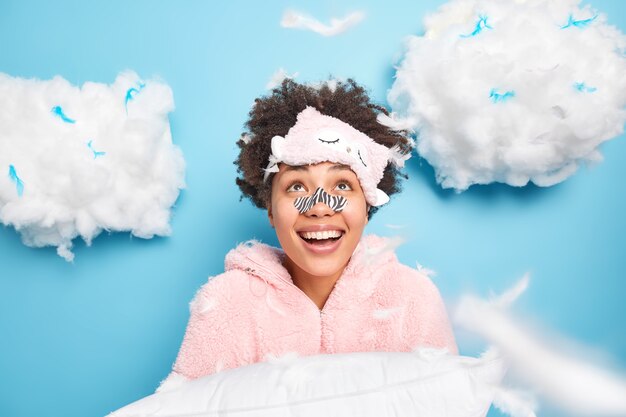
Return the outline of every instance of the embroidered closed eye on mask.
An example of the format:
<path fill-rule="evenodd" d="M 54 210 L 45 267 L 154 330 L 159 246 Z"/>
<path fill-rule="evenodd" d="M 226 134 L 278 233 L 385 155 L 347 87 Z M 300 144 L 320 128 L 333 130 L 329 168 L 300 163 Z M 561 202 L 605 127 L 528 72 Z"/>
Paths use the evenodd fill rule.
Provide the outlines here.
<path fill-rule="evenodd" d="M 285 136 L 274 136 L 271 141 L 271 152 L 264 179 L 267 180 L 271 174 L 279 171 L 278 163 L 283 163 L 293 166 L 311 165 L 323 162 L 332 162 L 347 165 L 356 174 L 364 193 L 367 203 L 372 206 L 380 206 L 389 201 L 388 195 L 377 187 L 389 162 L 393 162 L 399 167 L 403 166 L 405 160 L 409 158 L 409 154 L 403 153 L 398 144 L 390 148 L 376 142 L 365 134 L 359 131 L 350 125 L 336 118 L 322 114 L 314 108 L 309 106 L 299 113 L 295 125 L 291 127 Z"/>
<path fill-rule="evenodd" d="M 329 194 L 320 186 L 313 195 L 299 197 L 294 201 L 294 205 L 301 215 L 310 210 L 319 202 L 323 203 L 330 207 L 333 211 L 338 212 L 342 211 L 347 204 L 347 199 L 342 196 L 334 196 Z"/>

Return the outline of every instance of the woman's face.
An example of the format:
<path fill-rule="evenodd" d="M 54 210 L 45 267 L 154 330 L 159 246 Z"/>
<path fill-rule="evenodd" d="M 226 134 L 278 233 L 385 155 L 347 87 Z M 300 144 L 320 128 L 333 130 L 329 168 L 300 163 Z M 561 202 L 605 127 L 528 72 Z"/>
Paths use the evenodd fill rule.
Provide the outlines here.
<path fill-rule="evenodd" d="M 309 275 L 321 277 L 328 277 L 341 274 L 353 253 L 361 237 L 367 221 L 367 204 L 357 176 L 348 166 L 327 162 L 306 166 L 290 166 L 280 163 L 279 172 L 275 174 L 272 183 L 271 203 L 268 208 L 268 217 L 277 234 L 278 239 L 290 262 Z M 296 198 L 311 196 L 320 186 L 330 195 L 343 197 L 348 201 L 342 211 L 336 212 L 326 204 L 318 202 L 308 211 L 300 213 L 294 204 Z"/>

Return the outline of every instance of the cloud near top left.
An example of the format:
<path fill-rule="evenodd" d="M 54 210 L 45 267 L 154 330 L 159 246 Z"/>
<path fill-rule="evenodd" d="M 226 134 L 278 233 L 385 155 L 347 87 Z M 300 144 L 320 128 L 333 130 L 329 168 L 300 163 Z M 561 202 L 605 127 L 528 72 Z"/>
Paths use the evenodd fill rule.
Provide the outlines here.
<path fill-rule="evenodd" d="M 184 185 L 185 163 L 181 150 L 172 143 L 168 114 L 174 109 L 173 91 L 167 84 L 154 80 L 141 80 L 134 72 L 124 72 L 110 85 L 88 82 L 79 87 L 58 76 L 50 80 L 23 79 L 0 73 L 0 222 L 18 231 L 25 245 L 33 247 L 55 246 L 59 255 L 69 261 L 73 260 L 72 241 L 79 236 L 88 244 L 103 231 L 129 231 L 134 235 L 145 239 L 170 234 L 171 209 Z"/>

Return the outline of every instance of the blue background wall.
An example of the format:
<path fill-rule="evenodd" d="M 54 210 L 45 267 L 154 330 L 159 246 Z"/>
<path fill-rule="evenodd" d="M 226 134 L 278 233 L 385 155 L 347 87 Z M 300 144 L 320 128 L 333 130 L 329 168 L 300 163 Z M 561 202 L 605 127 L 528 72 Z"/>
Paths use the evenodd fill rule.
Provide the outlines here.
<path fill-rule="evenodd" d="M 423 16 L 444 1 L 380 1 L 240 2 L 117 0 L 104 2 L 0 0 L 0 71 L 15 76 L 47 79 L 58 74 L 77 85 L 87 81 L 112 82 L 119 71 L 131 68 L 144 78 L 159 76 L 173 88 L 177 108 L 170 118 L 175 143 L 182 148 L 187 162 L 187 187 L 174 207 L 173 236 L 147 241 L 124 234 L 101 235 L 90 248 L 77 241 L 75 263 L 66 263 L 51 249 L 27 249 L 12 228 L 0 228 L 0 416 L 53 416 L 76 417 L 100 416 L 153 392 L 169 371 L 183 337 L 190 299 L 209 276 L 222 272 L 224 255 L 239 242 L 252 238 L 278 244 L 264 213 L 238 197 L 233 163 L 237 149 L 235 144 L 254 98 L 265 92 L 265 84 L 277 68 L 300 72 L 299 81 L 324 79 L 329 75 L 354 78 L 371 89 L 372 96 L 382 104 L 393 79 L 393 62 L 401 55 L 404 36 L 421 33 Z M 623 136 L 602 146 L 605 161 L 595 168 L 584 168 L 566 182 L 547 189 L 530 186 L 516 189 L 500 185 L 474 187 L 462 194 L 442 190 L 435 184 L 432 168 L 414 157 L 407 167 L 410 178 L 401 194 L 373 218 L 368 231 L 390 236 L 398 232 L 387 224 L 406 225 L 402 232 L 411 239 L 397 251 L 402 261 L 413 266 L 416 261 L 437 271 L 436 282 L 449 304 L 468 289 L 481 294 L 508 288 L 526 271 L 532 271 L 531 287 L 514 308 L 516 312 L 605 353 L 618 369 L 626 369 L 626 304 L 622 302 L 626 264 L 626 202 L 620 182 L 626 177 L 626 142 Z M 286 6 L 307 11 L 323 21 L 360 8 L 369 15 L 363 23 L 339 37 L 325 38 L 311 32 L 282 29 L 278 24 Z M 593 0 L 592 5 L 609 15 L 609 21 L 626 31 L 626 4 L 617 0 Z M 461 353 L 474 354 L 482 347 L 460 335 Z M 218 193 L 224 197 L 217 202 L 209 197 Z"/>

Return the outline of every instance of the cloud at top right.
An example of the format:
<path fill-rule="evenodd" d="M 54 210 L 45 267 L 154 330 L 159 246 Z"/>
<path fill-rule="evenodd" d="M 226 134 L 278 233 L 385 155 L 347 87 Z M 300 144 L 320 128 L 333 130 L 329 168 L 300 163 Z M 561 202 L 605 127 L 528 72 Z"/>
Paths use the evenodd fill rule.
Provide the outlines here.
<path fill-rule="evenodd" d="M 387 96 L 395 117 L 384 122 L 415 130 L 417 152 L 434 167 L 438 182 L 442 187 L 463 191 L 474 184 L 504 183 L 515 186 L 524 186 L 530 181 L 540 186 L 551 186 L 568 178 L 583 164 L 602 161 L 599 144 L 622 134 L 626 118 L 626 36 L 608 23 L 605 15 L 576 0 L 452 0 L 424 19 L 424 36 L 411 36 L 407 40 L 405 53 L 398 65 L 395 80 Z"/>

